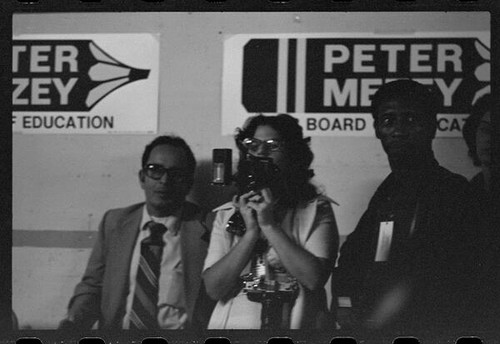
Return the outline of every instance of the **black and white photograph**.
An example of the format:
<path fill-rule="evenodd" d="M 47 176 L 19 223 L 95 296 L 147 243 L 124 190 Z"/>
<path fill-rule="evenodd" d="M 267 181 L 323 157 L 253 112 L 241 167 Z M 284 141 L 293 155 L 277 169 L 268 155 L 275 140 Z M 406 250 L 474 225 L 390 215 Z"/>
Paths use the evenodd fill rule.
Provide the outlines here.
<path fill-rule="evenodd" d="M 60 335 L 111 333 L 161 336 L 168 341 L 181 333 L 192 341 L 204 342 L 207 337 L 245 338 L 273 334 L 315 342 L 302 334 L 320 335 L 322 343 L 336 337 L 369 338 L 377 336 L 431 338 L 489 337 L 500 329 L 500 230 L 494 223 L 499 214 L 493 191 L 498 191 L 498 161 L 493 158 L 496 115 L 493 98 L 491 13 L 487 11 L 358 11 L 190 12 L 186 11 L 14 13 L 12 17 L 12 296 L 12 325 L 17 337 L 48 329 Z"/>

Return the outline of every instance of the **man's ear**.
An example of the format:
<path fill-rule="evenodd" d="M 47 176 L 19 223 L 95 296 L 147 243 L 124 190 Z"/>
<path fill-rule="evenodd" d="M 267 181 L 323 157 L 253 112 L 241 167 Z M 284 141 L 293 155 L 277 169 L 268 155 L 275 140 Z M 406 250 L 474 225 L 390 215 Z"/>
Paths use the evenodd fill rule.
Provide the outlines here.
<path fill-rule="evenodd" d="M 141 183 L 141 187 L 142 185 L 145 181 L 145 175 L 142 169 L 141 169 L 138 174 L 140 185 Z"/>
<path fill-rule="evenodd" d="M 379 133 L 377 129 L 377 121 L 376 119 L 378 115 L 374 113 L 372 113 L 373 125 L 373 126 L 376 136 L 377 139 L 380 139 L 380 137 Z"/>
<path fill-rule="evenodd" d="M 373 126 L 375 133 L 377 139 L 380 139 L 379 131 L 378 130 L 376 121 L 374 119 L 373 124 Z"/>

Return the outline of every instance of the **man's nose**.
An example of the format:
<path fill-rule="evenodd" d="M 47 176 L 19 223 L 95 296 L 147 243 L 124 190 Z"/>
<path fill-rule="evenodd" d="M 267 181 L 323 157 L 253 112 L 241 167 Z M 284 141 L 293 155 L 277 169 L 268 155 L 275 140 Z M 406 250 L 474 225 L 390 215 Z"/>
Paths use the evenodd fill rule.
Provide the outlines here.
<path fill-rule="evenodd" d="M 266 145 L 262 144 L 261 145 L 260 144 L 255 152 L 256 157 L 257 156 L 266 157 L 268 156 L 270 152 Z"/>
<path fill-rule="evenodd" d="M 409 123 L 406 118 L 399 116 L 395 119 L 394 126 L 394 133 L 395 135 L 404 136 L 408 135 L 409 127 Z"/>
<path fill-rule="evenodd" d="M 159 182 L 164 183 L 162 184 L 167 184 L 165 183 L 169 182 L 169 177 L 168 172 L 167 172 L 163 173 L 163 174 L 159 180 Z"/>

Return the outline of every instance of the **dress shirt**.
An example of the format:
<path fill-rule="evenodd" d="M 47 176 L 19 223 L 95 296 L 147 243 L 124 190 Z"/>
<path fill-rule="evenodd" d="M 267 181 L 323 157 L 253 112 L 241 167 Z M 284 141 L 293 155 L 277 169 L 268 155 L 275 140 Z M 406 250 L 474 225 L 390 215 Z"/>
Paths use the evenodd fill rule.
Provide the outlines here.
<path fill-rule="evenodd" d="M 152 221 L 165 225 L 168 228 L 163 237 L 165 244 L 162 255 L 159 285 L 158 310 L 158 323 L 160 328 L 165 329 L 183 329 L 188 317 L 185 309 L 184 276 L 181 255 L 181 245 L 179 231 L 181 210 L 171 216 L 160 218 L 150 216 L 145 205 L 144 208 L 141 223 L 138 229 L 139 233 L 137 238 L 132 257 L 130 269 L 129 292 L 127 297 L 126 312 L 123 322 L 123 329 L 129 329 L 130 317 L 130 312 L 132 307 L 136 283 L 136 277 L 139 263 L 141 243 L 142 240 L 150 235 L 150 231 L 144 228 L 147 222 Z"/>

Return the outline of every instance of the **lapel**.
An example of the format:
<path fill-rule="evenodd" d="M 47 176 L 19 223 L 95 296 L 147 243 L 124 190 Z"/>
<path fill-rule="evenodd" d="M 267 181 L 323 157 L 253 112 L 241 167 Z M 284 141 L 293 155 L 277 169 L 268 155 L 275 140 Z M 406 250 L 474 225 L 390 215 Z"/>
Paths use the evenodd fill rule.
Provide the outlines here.
<path fill-rule="evenodd" d="M 142 219 L 142 206 L 141 206 L 130 213 L 130 216 L 125 217 L 121 223 L 119 229 L 121 233 L 118 235 L 120 239 L 119 249 L 117 251 L 119 257 L 119 261 L 124 263 L 124 264 L 129 270 L 133 251 L 137 237 L 139 233 L 139 229 L 140 223 Z M 126 278 L 130 277 L 127 271 Z"/>
<path fill-rule="evenodd" d="M 109 254 L 106 269 L 109 278 L 110 288 L 107 290 L 108 310 L 111 314 L 117 315 L 115 319 L 122 319 L 125 311 L 126 299 L 129 287 L 129 278 L 130 264 L 135 243 L 138 234 L 138 230 L 142 216 L 142 205 L 132 210 L 132 211 L 116 223 L 113 227 L 113 232 L 109 237 L 107 243 L 109 246 Z"/>
<path fill-rule="evenodd" d="M 315 217 L 316 213 L 317 199 L 297 208 L 295 215 L 294 223 L 295 227 L 294 229 L 294 233 L 297 233 L 299 241 L 303 246 L 312 233 L 312 227 Z"/>

